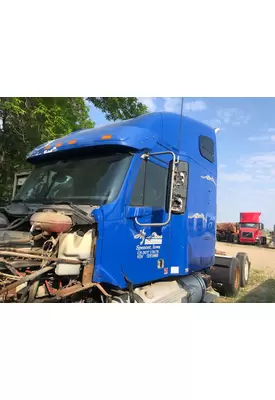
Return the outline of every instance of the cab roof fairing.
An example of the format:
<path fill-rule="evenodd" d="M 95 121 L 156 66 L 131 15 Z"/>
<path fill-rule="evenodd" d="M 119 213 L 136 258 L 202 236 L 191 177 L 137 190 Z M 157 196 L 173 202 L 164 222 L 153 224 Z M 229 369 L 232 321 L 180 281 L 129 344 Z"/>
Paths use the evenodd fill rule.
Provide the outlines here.
<path fill-rule="evenodd" d="M 109 146 L 119 145 L 138 150 L 148 149 L 152 150 L 155 146 L 158 143 L 167 148 L 174 149 L 178 141 L 178 137 L 180 122 L 180 115 L 168 112 L 158 112 L 146 114 L 136 118 L 90 129 L 82 129 L 60 138 L 45 143 L 37 147 L 27 155 L 27 160 L 34 163 L 47 157 L 47 154 L 52 153 L 64 152 L 68 150 L 85 148 L 105 145 Z M 190 118 L 183 116 L 182 131 L 187 128 L 193 130 L 205 131 L 215 136 L 214 129 Z M 106 141 L 102 137 L 109 137 Z M 181 142 L 181 151 L 183 144 L 183 139 Z"/>

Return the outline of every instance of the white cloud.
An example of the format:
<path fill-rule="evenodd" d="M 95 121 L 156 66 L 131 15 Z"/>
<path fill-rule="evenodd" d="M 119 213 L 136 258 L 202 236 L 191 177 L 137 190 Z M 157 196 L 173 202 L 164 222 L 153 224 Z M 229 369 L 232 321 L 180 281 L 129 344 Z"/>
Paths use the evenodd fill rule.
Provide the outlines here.
<path fill-rule="evenodd" d="M 238 173 L 227 173 L 221 172 L 223 173 L 220 173 L 218 178 L 220 182 L 221 181 L 240 182 L 246 182 L 251 181 L 253 180 L 253 176 L 250 174 L 244 172 Z"/>
<path fill-rule="evenodd" d="M 218 168 L 219 166 L 219 169 L 224 169 L 228 166 L 224 164 L 219 164 Z"/>
<path fill-rule="evenodd" d="M 219 109 L 217 112 L 217 116 L 226 124 L 228 124 L 231 120 L 232 117 L 237 113 L 238 109 L 236 108 L 228 108 L 226 109 Z"/>
<path fill-rule="evenodd" d="M 263 171 L 259 174 L 256 174 L 255 176 L 255 180 L 257 180 L 257 181 L 262 183 L 273 182 L 274 180 L 274 178 L 271 173 L 269 174 L 265 174 L 265 171 Z"/>
<path fill-rule="evenodd" d="M 203 123 L 215 129 L 215 128 L 219 128 L 221 130 L 219 131 L 224 131 L 224 128 L 221 128 L 221 124 L 222 124 L 221 120 L 217 119 L 213 118 L 215 119 L 203 120 Z"/>
<path fill-rule="evenodd" d="M 275 168 L 275 152 L 269 152 L 267 153 L 263 153 L 255 155 L 242 157 L 236 162 L 240 165 L 245 168 L 255 168 L 260 169 Z"/>
<path fill-rule="evenodd" d="M 169 97 L 164 99 L 164 107 L 163 105 L 164 111 L 169 112 L 178 112 L 179 114 L 181 107 L 181 98 L 171 98 Z"/>
<path fill-rule="evenodd" d="M 275 178 L 275 152 L 268 152 L 270 153 L 265 153 L 248 156 L 244 156 L 240 158 L 237 162 L 243 169 L 244 173 L 252 174 L 254 180 L 252 181 L 265 184 L 268 183 L 272 183 L 274 186 Z"/>
<path fill-rule="evenodd" d="M 254 136 L 248 137 L 248 140 L 251 141 L 259 141 L 257 142 L 263 141 L 261 142 L 266 141 L 270 141 L 275 142 L 275 135 L 271 135 L 273 136 Z"/>
<path fill-rule="evenodd" d="M 165 112 L 175 112 L 180 113 L 181 107 L 181 99 L 180 97 L 174 98 L 169 97 L 164 99 L 164 105 L 163 107 Z M 184 112 L 195 112 L 202 111 L 208 108 L 205 102 L 201 100 L 193 100 L 195 101 L 185 102 L 184 100 L 183 107 Z"/>
<path fill-rule="evenodd" d="M 153 97 L 141 97 L 137 99 L 142 103 L 147 106 L 148 110 L 151 112 L 155 112 L 157 109 L 157 105 L 155 101 L 157 99 Z"/>
<path fill-rule="evenodd" d="M 235 108 L 222 108 L 217 111 L 217 115 L 220 120 L 225 124 L 231 124 L 235 126 L 239 126 L 242 124 L 246 124 L 250 121 L 251 117 L 251 116 L 247 114 L 243 111 L 241 109 Z"/>
<path fill-rule="evenodd" d="M 190 112 L 202 111 L 208 108 L 205 102 L 201 100 L 195 100 L 197 101 L 193 101 L 184 103 L 183 107 L 185 111 L 192 111 Z"/>
<path fill-rule="evenodd" d="M 270 140 L 270 137 L 268 136 L 252 136 L 247 138 L 249 139 L 247 140 L 252 141 L 266 141 Z"/>
<path fill-rule="evenodd" d="M 228 165 L 222 164 L 218 164 L 218 177 L 222 172 L 223 174 L 223 172 L 227 166 Z"/>

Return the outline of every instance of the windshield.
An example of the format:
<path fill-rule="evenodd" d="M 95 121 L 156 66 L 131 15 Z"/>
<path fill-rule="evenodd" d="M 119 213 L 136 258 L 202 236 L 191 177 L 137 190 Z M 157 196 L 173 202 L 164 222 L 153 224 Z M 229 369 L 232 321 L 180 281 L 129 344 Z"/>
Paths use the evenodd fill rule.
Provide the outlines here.
<path fill-rule="evenodd" d="M 258 224 L 256 223 L 241 223 L 240 226 L 242 228 L 258 228 Z"/>
<path fill-rule="evenodd" d="M 14 201 L 22 201 L 32 203 L 37 203 L 70 201 L 76 204 L 81 204 L 102 205 L 112 202 L 117 197 L 122 185 L 131 161 L 132 156 L 129 154 L 115 153 L 117 154 L 109 154 L 93 155 L 89 157 L 81 158 L 76 157 L 66 160 L 52 161 L 46 164 L 37 165 L 24 184 L 16 196 Z"/>

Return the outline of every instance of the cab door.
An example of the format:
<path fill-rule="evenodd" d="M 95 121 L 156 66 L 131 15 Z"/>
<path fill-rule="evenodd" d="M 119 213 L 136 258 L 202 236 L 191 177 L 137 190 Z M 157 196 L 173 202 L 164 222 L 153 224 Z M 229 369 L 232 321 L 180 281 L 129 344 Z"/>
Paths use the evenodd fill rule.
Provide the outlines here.
<path fill-rule="evenodd" d="M 135 181 L 130 183 L 129 200 L 125 212 L 125 224 L 127 248 L 125 252 L 125 257 L 124 272 L 128 279 L 135 284 L 137 284 L 161 279 L 170 273 L 170 256 L 169 247 L 171 231 L 170 223 L 162 226 L 168 219 L 168 164 L 150 156 L 150 159 L 141 159 L 138 167 L 139 169 Z M 142 224 L 158 224 L 155 226 L 145 226 Z"/>

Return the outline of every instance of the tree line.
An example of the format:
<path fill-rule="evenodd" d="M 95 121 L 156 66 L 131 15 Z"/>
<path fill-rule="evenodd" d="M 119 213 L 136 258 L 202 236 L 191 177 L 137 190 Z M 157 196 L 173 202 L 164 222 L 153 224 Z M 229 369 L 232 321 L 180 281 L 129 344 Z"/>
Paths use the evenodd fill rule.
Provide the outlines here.
<path fill-rule="evenodd" d="M 112 121 L 123 120 L 135 117 L 143 114 L 148 111 L 146 106 L 140 102 L 134 97 L 87 97 L 86 99 L 78 97 L 0 97 L 0 199 L 5 200 L 10 198 L 14 175 L 17 172 L 27 167 L 25 160 L 27 153 L 32 149 L 40 144 L 66 135 L 76 130 L 95 127 L 95 122 L 89 117 L 89 105 L 93 104 L 97 108 L 104 112 L 107 120 Z"/>

